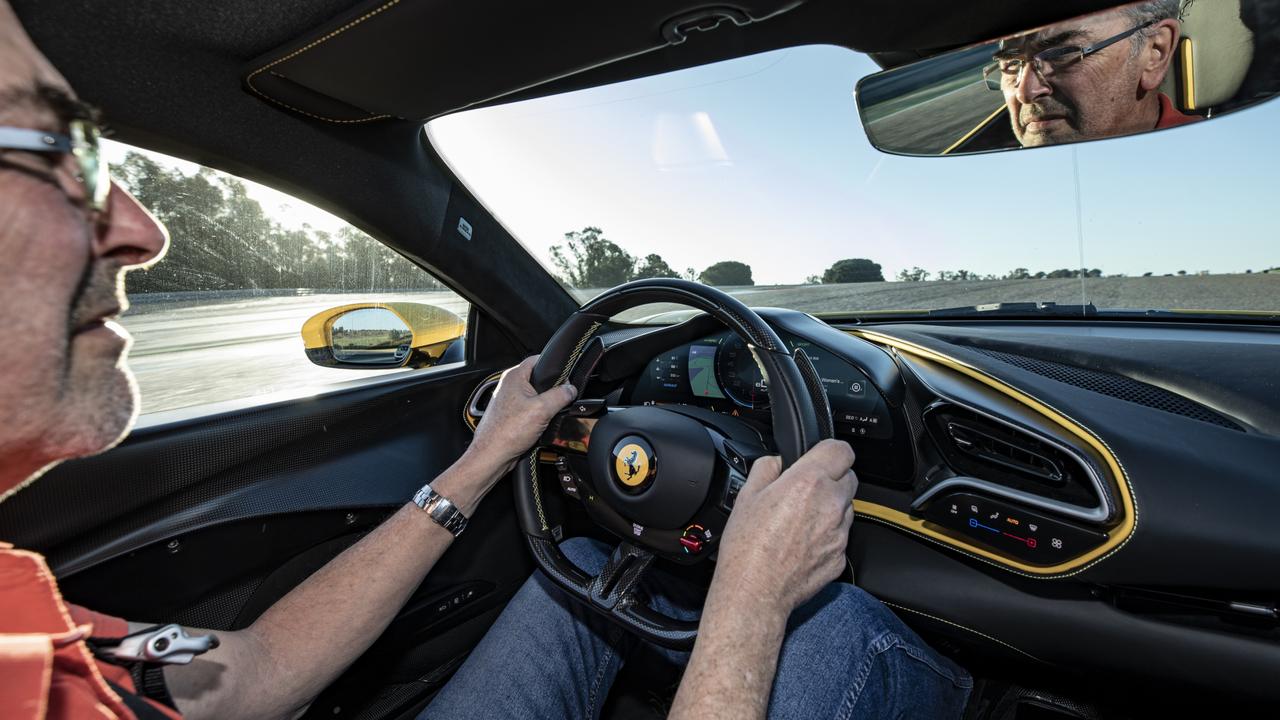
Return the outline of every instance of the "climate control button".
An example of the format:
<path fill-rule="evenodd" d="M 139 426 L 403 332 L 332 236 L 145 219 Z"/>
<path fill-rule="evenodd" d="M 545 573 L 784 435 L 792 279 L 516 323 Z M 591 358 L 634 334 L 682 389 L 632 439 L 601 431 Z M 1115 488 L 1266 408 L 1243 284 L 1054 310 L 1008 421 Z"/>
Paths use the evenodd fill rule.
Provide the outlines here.
<path fill-rule="evenodd" d="M 1007 503 L 971 493 L 959 492 L 933 499 L 925 511 L 926 519 L 991 548 L 1008 557 L 1038 565 L 1055 565 L 1081 555 L 1106 542 L 1106 534 Z"/>

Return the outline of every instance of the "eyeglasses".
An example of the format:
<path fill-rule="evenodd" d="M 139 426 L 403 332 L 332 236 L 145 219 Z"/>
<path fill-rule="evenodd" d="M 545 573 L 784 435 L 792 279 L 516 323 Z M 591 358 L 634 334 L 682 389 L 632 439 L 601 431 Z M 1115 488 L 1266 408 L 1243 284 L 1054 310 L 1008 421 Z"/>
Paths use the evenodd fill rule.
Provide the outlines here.
<path fill-rule="evenodd" d="M 77 119 L 69 122 L 69 135 L 56 134 L 30 128 L 0 127 L 0 149 L 15 150 L 38 153 L 58 153 L 72 156 L 77 165 L 78 171 L 75 180 L 84 187 L 85 204 L 90 210 L 100 213 L 106 209 L 111 186 L 109 167 L 102 159 L 100 148 L 101 131 L 95 124 L 87 120 Z"/>
<path fill-rule="evenodd" d="M 983 68 L 983 77 L 988 89 L 997 91 L 1002 90 L 1002 82 L 1008 80 L 1011 86 L 1016 88 L 1020 85 L 1027 69 L 1031 68 L 1042 81 L 1048 82 L 1048 79 L 1068 66 L 1104 49 L 1153 25 L 1155 21 L 1149 21 L 1093 44 L 1084 47 L 1074 46 L 1066 46 L 1051 48 L 1036 54 L 1030 58 L 1020 57 L 999 58 L 993 63 Z"/>

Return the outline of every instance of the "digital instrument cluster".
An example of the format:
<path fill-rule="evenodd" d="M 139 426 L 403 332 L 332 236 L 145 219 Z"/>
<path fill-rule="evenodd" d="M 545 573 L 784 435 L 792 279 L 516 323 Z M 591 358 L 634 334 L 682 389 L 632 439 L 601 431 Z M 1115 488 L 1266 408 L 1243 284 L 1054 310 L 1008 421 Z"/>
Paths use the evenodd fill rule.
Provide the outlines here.
<path fill-rule="evenodd" d="M 676 403 L 698 405 L 715 411 L 767 421 L 769 417 L 768 379 L 750 349 L 737 334 L 725 331 L 672 349 L 653 358 L 631 391 L 632 404 L 659 404 Z M 782 337 L 791 349 L 802 348 L 814 363 L 826 391 L 839 436 L 871 440 L 886 440 L 892 437 L 891 421 L 883 399 L 860 370 L 825 349 L 785 333 Z"/>

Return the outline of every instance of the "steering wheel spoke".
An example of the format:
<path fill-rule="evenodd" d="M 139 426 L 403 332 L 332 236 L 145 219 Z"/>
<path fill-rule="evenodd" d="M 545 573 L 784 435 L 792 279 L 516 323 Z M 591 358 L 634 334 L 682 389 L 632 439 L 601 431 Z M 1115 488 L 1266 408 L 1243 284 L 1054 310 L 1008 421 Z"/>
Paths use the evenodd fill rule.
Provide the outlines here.
<path fill-rule="evenodd" d="M 641 587 L 642 580 L 650 572 L 655 555 L 647 550 L 624 542 L 616 546 L 604 568 L 587 586 L 588 597 L 593 607 L 639 632 L 645 639 L 670 647 L 691 647 L 696 637 L 697 622 L 674 619 L 655 611 L 646 604 Z"/>
<path fill-rule="evenodd" d="M 762 443 L 721 437 L 717 438 L 713 432 L 713 440 L 716 444 L 718 458 L 730 471 L 744 476 L 748 475 L 752 466 L 757 459 L 774 453 Z"/>
<path fill-rule="evenodd" d="M 654 555 L 649 551 L 626 542 L 622 542 L 614 548 L 609 559 L 598 575 L 591 582 L 587 588 L 588 597 L 594 606 L 601 610 L 614 612 L 622 606 L 636 602 L 636 592 L 638 583 L 652 563 Z"/>

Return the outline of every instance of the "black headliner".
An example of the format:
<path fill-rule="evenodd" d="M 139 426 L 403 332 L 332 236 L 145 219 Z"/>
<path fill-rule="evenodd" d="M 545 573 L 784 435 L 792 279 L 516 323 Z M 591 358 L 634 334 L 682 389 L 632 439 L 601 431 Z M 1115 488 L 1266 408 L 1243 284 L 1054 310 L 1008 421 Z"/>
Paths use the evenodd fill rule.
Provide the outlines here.
<path fill-rule="evenodd" d="M 13 5 L 32 37 L 86 100 L 98 104 L 124 140 L 219 168 L 277 187 L 340 215 L 429 268 L 493 316 L 530 349 L 538 347 L 575 304 L 516 242 L 495 226 L 491 237 L 459 249 L 452 235 L 444 232 L 447 208 L 469 205 L 464 191 L 456 192 L 451 174 L 427 146 L 417 122 L 393 119 L 364 125 L 329 125 L 290 113 L 249 94 L 241 82 L 246 63 L 296 39 L 361 5 L 351 0 L 223 0 L 213 3 L 136 0 L 126 3 L 77 1 L 14 0 Z M 965 4 L 947 0 L 810 0 L 805 5 L 765 22 L 695 35 L 684 44 L 538 87 L 522 95 L 539 94 L 636 77 L 784 46 L 825 42 L 878 53 L 881 61 L 895 61 L 1111 5 L 1105 0 L 1072 0 L 1051 4 L 1009 0 Z M 521 58 L 492 51 L 463 59 L 483 72 L 498 73 Z M 486 3 L 438 3 L 443 12 L 471 12 Z M 430 30 L 422 32 L 422 42 L 432 41 Z"/>

